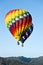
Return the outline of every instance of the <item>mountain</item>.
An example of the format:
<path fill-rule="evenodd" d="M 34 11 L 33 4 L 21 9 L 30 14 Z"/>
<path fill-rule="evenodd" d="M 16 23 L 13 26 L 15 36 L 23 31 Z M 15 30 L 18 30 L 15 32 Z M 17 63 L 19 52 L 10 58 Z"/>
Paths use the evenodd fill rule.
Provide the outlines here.
<path fill-rule="evenodd" d="M 43 56 L 36 58 L 27 58 L 22 56 L 20 57 L 9 57 L 3 58 L 5 57 L 0 57 L 0 65 L 43 65 Z"/>

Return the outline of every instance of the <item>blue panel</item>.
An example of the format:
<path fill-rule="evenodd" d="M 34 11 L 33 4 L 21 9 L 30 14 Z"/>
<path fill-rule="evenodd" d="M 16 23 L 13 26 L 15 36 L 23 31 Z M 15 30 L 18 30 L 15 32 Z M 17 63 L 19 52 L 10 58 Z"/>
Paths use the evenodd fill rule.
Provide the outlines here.
<path fill-rule="evenodd" d="M 33 30 L 33 23 L 26 32 L 25 32 L 20 41 L 21 41 L 23 44 L 25 40 L 29 37 Z"/>

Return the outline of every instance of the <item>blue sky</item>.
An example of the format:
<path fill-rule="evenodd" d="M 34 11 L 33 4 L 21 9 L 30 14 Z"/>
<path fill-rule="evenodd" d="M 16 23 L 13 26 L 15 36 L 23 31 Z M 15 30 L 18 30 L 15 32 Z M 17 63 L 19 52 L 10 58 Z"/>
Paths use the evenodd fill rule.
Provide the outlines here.
<path fill-rule="evenodd" d="M 43 56 L 43 0 L 1 0 L 0 3 L 0 56 L 4 57 L 15 56 L 13 57 L 17 56 L 21 56 L 30 57 L 34 57 Z M 17 44 L 17 40 L 15 39 L 14 38 L 10 33 L 6 26 L 4 22 L 5 16 L 8 11 L 12 10 L 13 9 L 24 9 L 28 11 L 29 11 L 32 16 L 32 20 L 34 27 L 34 28 L 33 32 L 29 38 L 25 41 L 23 49 L 21 46 L 21 43 L 19 47 Z"/>

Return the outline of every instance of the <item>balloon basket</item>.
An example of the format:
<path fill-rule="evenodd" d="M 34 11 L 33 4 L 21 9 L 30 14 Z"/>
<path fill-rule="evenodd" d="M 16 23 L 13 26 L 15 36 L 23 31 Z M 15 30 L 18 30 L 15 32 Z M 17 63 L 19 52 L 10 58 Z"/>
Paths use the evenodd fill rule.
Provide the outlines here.
<path fill-rule="evenodd" d="M 22 43 L 22 47 L 24 47 L 24 43 Z"/>
<path fill-rule="evenodd" d="M 19 41 L 18 40 L 17 45 L 20 45 Z"/>

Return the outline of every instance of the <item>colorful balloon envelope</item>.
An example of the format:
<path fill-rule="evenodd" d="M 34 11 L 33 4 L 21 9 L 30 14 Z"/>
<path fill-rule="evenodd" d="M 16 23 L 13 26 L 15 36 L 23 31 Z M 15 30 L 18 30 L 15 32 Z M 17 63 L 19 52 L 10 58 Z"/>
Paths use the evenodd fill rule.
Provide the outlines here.
<path fill-rule="evenodd" d="M 14 9 L 16 10 L 12 10 L 7 13 L 5 17 L 5 23 L 7 27 L 13 36 L 13 37 L 17 39 L 17 40 L 22 42 L 22 47 L 23 45 L 23 44 L 28 37 L 29 37 L 33 30 L 32 17 L 28 11 L 20 9 Z M 19 45 L 19 42 L 18 43 Z"/>

